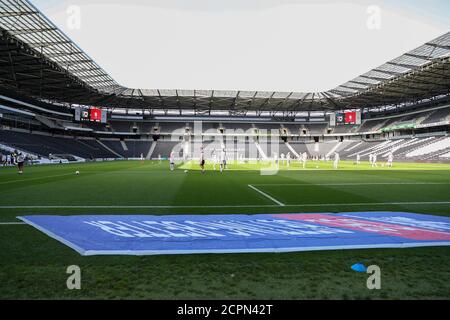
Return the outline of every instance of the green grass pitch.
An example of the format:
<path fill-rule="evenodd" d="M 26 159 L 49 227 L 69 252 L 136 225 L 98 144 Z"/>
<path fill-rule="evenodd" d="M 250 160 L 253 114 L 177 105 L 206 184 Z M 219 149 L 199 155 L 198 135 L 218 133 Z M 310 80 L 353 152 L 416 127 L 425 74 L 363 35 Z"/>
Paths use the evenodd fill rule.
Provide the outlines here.
<path fill-rule="evenodd" d="M 173 172 L 169 172 L 167 161 L 118 161 L 111 162 L 27 167 L 24 175 L 18 175 L 16 168 L 0 168 L 0 299 L 26 298 L 39 299 L 89 299 L 100 298 L 179 299 L 450 299 L 450 247 L 324 251 L 274 254 L 219 254 L 156 256 L 102 256 L 84 257 L 57 241 L 26 225 L 5 223 L 18 221 L 15 216 L 36 214 L 234 214 L 365 211 L 402 211 L 450 216 L 450 164 L 409 164 L 395 163 L 393 169 L 384 167 L 370 168 L 366 162 L 357 167 L 351 162 L 342 161 L 339 170 L 332 170 L 332 162 L 309 162 L 306 170 L 295 160 L 288 169 L 284 164 L 276 175 L 271 174 L 269 163 L 231 163 L 226 172 L 213 171 L 210 163 L 203 175 L 195 161 L 180 166 Z M 367 290 L 366 285 L 367 274 L 353 272 L 349 267 L 356 262 L 379 265 L 382 273 L 382 290 Z M 82 290 L 68 290 L 66 286 L 66 268 L 70 265 L 80 265 L 82 272 Z"/>

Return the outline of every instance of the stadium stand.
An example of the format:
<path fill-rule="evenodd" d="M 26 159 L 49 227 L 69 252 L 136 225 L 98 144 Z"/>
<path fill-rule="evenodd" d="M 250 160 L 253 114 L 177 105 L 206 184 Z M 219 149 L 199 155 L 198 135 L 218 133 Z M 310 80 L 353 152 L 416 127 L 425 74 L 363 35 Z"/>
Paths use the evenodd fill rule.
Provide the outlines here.
<path fill-rule="evenodd" d="M 289 130 L 286 125 L 282 124 L 261 123 L 260 123 L 257 123 L 256 126 L 258 129 L 263 130 L 268 130 L 266 131 L 275 130 L 279 130 L 283 127 Z M 294 132 L 297 132 L 298 130 L 299 129 L 294 127 Z"/>
<path fill-rule="evenodd" d="M 152 123 L 143 122 L 138 124 L 139 132 L 142 134 L 152 134 L 155 125 L 156 124 Z"/>
<path fill-rule="evenodd" d="M 357 126 L 341 126 L 339 127 L 334 127 L 332 131 L 333 134 L 346 133 L 353 132 L 354 130 L 360 128 Z"/>
<path fill-rule="evenodd" d="M 115 158 L 116 156 L 104 148 L 95 140 L 57 137 L 39 134 L 35 134 L 13 131 L 0 130 L 0 143 L 20 149 L 44 157 L 49 157 L 49 155 L 73 155 L 87 159 L 92 158 Z"/>
<path fill-rule="evenodd" d="M 290 124 L 283 124 L 283 127 L 287 129 L 288 130 L 290 134 L 299 134 L 300 132 L 301 127 L 300 125 Z"/>
<path fill-rule="evenodd" d="M 177 141 L 158 141 L 154 150 L 151 156 L 152 159 L 158 159 L 158 158 L 160 154 L 162 158 L 168 158 L 172 150 L 174 150 L 177 154 L 177 158 L 178 158 L 182 157 L 182 153 L 181 151 L 182 147 L 182 143 Z"/>
<path fill-rule="evenodd" d="M 202 122 L 202 132 L 204 133 L 208 133 L 213 134 L 217 133 L 218 124 L 213 123 L 209 122 Z"/>
<path fill-rule="evenodd" d="M 362 125 L 358 128 L 357 132 L 361 133 L 366 132 L 373 132 L 378 130 L 387 120 L 385 119 L 376 119 L 372 120 L 368 120 L 364 121 Z"/>
<path fill-rule="evenodd" d="M 450 108 L 442 108 L 444 109 L 439 109 L 431 113 L 425 120 L 420 123 L 424 124 L 427 124 L 434 123 L 446 120 L 447 119 L 450 117 Z"/>
<path fill-rule="evenodd" d="M 106 146 L 112 149 L 115 153 L 119 154 L 124 158 L 140 158 L 142 154 L 145 158 L 147 156 L 150 150 L 153 141 L 126 140 L 116 140 L 102 139 L 101 142 Z"/>
<path fill-rule="evenodd" d="M 372 152 L 385 158 L 388 152 L 394 152 L 396 160 L 439 161 L 447 161 L 445 143 L 442 148 L 425 148 L 428 144 L 437 143 L 448 133 L 448 125 L 441 123 L 449 117 L 450 107 L 446 105 L 437 108 L 384 117 L 363 120 L 361 125 L 353 125 L 329 127 L 327 123 L 309 123 L 295 124 L 284 122 L 275 123 L 265 122 L 203 122 L 201 132 L 194 132 L 194 122 L 176 121 L 170 122 L 111 120 L 107 124 L 91 123 L 78 123 L 66 120 L 55 120 L 41 114 L 36 122 L 20 115 L 6 116 L 0 120 L 3 125 L 0 135 L 0 144 L 17 148 L 44 157 L 51 155 L 72 156 L 85 159 L 131 159 L 143 156 L 147 158 L 168 157 L 172 148 L 185 138 L 193 145 L 203 144 L 210 150 L 214 149 L 218 150 L 225 144 L 230 159 L 247 158 L 260 158 L 273 157 L 275 151 L 278 155 L 290 153 L 293 158 L 304 152 L 313 157 L 328 157 L 334 152 L 339 152 L 342 159 L 354 159 L 357 153 L 366 158 Z M 196 151 L 191 149 L 186 157 L 195 157 Z M 410 124 L 406 129 L 394 127 L 402 124 Z M 385 128 L 394 128 L 386 133 Z M 220 133 L 219 128 L 225 129 Z M 366 133 L 371 133 L 369 138 Z"/>
<path fill-rule="evenodd" d="M 110 124 L 113 131 L 114 132 L 131 132 L 131 123 L 127 122 L 119 121 L 112 121 Z"/>
<path fill-rule="evenodd" d="M 191 158 L 198 154 L 198 145 L 203 144 L 208 152 L 226 147 L 229 158 L 262 158 L 289 153 L 298 155 L 306 151 L 310 157 L 327 157 L 338 151 L 343 159 L 352 159 L 358 154 L 366 158 L 371 152 L 384 157 L 392 151 L 397 160 L 414 161 L 449 161 L 450 96 L 449 91 L 450 32 L 430 41 L 419 47 L 329 91 L 316 93 L 288 92 L 152 89 L 132 89 L 121 86 L 40 12 L 24 0 L 18 0 L 0 18 L 4 29 L 0 36 L 0 58 L 9 63 L 3 68 L 5 80 L 0 80 L 0 144 L 8 148 L 17 148 L 42 157 L 53 155 L 74 159 L 123 159 L 168 157 L 174 147 L 179 156 Z M 106 113 L 102 123 L 76 120 L 74 106 L 101 108 Z M 362 123 L 331 126 L 331 115 L 350 110 L 360 110 Z M 37 32 L 31 32 L 36 25 L 44 29 L 52 50 L 36 41 Z M 196 132 L 195 123 L 203 119 L 201 132 Z M 11 23 L 11 19 L 25 15 L 28 19 L 21 19 L 19 23 Z"/>
<path fill-rule="evenodd" d="M 407 159 L 408 158 L 417 157 L 428 155 L 437 152 L 442 152 L 445 154 L 450 147 L 450 138 L 448 137 L 442 137 L 437 139 L 433 139 L 432 142 L 424 146 L 418 148 L 406 154 Z"/>
<path fill-rule="evenodd" d="M 294 149 L 297 154 L 303 154 L 304 152 L 308 152 L 308 149 L 306 144 L 301 142 L 290 142 L 289 145 Z"/>
<path fill-rule="evenodd" d="M 243 132 L 240 124 L 228 125 L 229 134 L 225 133 L 223 136 L 219 134 L 203 138 L 203 144 L 207 150 L 220 150 L 225 143 L 229 158 L 238 158 L 238 154 L 245 154 L 245 158 L 272 157 L 275 151 L 278 155 L 291 153 L 292 158 L 301 153 L 307 152 L 309 156 L 328 156 L 338 151 L 343 159 L 352 159 L 358 154 L 365 157 L 372 153 L 386 157 L 388 152 L 393 152 L 398 160 L 418 160 L 445 161 L 447 157 L 440 157 L 447 152 L 449 140 L 441 133 L 435 136 L 416 137 L 412 135 L 408 135 L 403 138 L 388 138 L 371 140 L 357 135 L 348 140 L 340 141 L 337 136 L 321 142 L 315 142 L 311 140 L 297 141 L 291 137 L 288 144 L 281 140 L 281 136 L 276 138 L 262 135 L 257 139 L 251 128 L 245 136 L 235 136 L 234 131 Z M 26 151 L 44 157 L 51 155 L 69 155 L 87 159 L 136 158 L 147 157 L 154 142 L 153 140 L 107 138 L 51 134 L 43 132 L 29 132 L 5 130 L 0 130 L 0 144 Z M 160 137 L 153 150 L 151 157 L 156 158 L 160 155 L 164 158 L 168 157 L 173 147 L 180 144 L 180 139 L 185 135 L 181 135 L 173 142 L 171 137 L 166 134 L 165 138 Z M 193 137 L 191 144 L 201 145 L 202 137 L 188 135 Z M 176 127 L 180 124 L 173 123 L 170 127 Z M 149 123 L 148 128 L 154 128 Z M 188 156 L 193 157 L 193 152 Z M 247 124 L 246 128 L 252 125 Z"/>
<path fill-rule="evenodd" d="M 308 124 L 307 128 L 307 132 L 312 135 L 321 135 L 325 134 L 325 131 L 328 126 L 328 124 L 326 123 L 321 123 L 319 124 Z"/>
<path fill-rule="evenodd" d="M 186 123 L 170 123 L 166 122 L 161 124 L 161 133 L 167 134 L 171 134 L 171 133 L 184 135 L 185 133 L 185 129 L 187 128 Z"/>
<path fill-rule="evenodd" d="M 244 123 L 232 124 L 228 123 L 224 125 L 226 132 L 232 132 L 236 130 L 247 133 L 253 133 L 258 131 L 258 129 L 255 124 L 249 123 Z"/>

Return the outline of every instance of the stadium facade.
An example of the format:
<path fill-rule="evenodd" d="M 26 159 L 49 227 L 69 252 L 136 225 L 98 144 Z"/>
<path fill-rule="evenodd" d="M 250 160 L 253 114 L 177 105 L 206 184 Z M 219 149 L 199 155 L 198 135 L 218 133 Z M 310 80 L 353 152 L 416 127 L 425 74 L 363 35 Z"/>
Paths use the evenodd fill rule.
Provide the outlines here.
<path fill-rule="evenodd" d="M 323 92 L 285 92 L 149 89 L 135 89 L 123 87 L 106 72 L 42 13 L 26 0 L 0 0 L 0 153 L 5 154 L 17 149 L 32 157 L 48 160 L 80 161 L 84 159 L 100 159 L 165 158 L 174 149 L 180 157 L 195 159 L 199 145 L 206 146 L 207 153 L 225 147 L 234 159 L 269 159 L 275 153 L 292 154 L 295 158 L 306 152 L 311 157 L 326 158 L 338 151 L 343 158 L 353 159 L 359 153 L 363 158 L 373 153 L 385 158 L 390 153 L 394 153 L 397 160 L 448 162 L 450 158 L 450 32 L 430 41 L 415 49 L 331 90 Z M 354 114 L 358 119 L 347 120 L 346 114 Z"/>

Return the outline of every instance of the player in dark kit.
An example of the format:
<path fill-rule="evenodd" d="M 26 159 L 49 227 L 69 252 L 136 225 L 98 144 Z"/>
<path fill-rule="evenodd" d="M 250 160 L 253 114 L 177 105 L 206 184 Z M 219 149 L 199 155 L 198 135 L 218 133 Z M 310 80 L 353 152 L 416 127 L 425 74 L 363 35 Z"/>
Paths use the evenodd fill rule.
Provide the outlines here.
<path fill-rule="evenodd" d="M 201 149 L 199 163 L 203 174 L 205 171 L 205 162 L 204 151 L 203 146 Z"/>

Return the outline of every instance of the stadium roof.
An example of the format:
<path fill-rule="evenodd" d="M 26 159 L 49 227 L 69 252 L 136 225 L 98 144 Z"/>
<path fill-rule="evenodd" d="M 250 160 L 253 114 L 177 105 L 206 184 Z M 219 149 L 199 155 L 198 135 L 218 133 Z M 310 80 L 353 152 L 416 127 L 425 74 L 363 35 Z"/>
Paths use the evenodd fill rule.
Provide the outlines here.
<path fill-rule="evenodd" d="M 80 48 L 27 0 L 0 0 L 0 85 L 41 100 L 69 104 L 92 105 L 113 108 L 176 110 L 188 109 L 203 113 L 220 110 L 243 114 L 249 111 L 294 112 L 303 111 L 336 110 L 399 105 L 450 94 L 450 32 L 443 35 L 411 51 L 329 91 L 305 93 L 294 92 L 236 91 L 204 90 L 146 89 L 134 89 L 122 87 Z"/>

